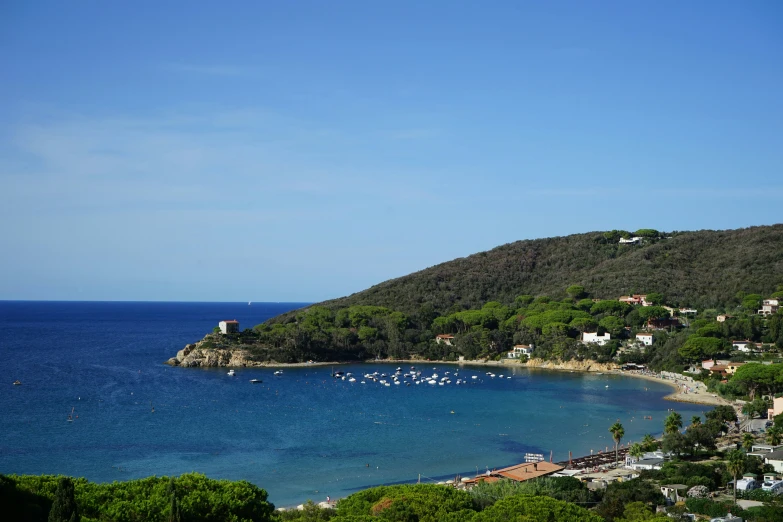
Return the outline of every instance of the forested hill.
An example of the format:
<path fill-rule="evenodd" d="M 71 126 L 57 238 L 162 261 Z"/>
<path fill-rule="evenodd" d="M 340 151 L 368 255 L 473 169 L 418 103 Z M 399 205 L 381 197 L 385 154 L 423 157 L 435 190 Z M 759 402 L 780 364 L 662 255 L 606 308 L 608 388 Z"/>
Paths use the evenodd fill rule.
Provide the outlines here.
<path fill-rule="evenodd" d="M 621 231 L 595 232 L 552 238 L 519 241 L 466 257 L 443 263 L 403 277 L 387 281 L 350 296 L 321 303 L 333 309 L 356 305 L 384 306 L 411 315 L 431 306 L 435 313 L 441 314 L 449 310 L 479 308 L 487 301 L 512 302 L 519 294 L 563 296 L 568 285 L 582 285 L 592 297 L 611 299 L 631 293 L 659 292 L 665 295 L 669 304 L 707 308 L 741 302 L 736 293 L 743 291 L 768 295 L 783 278 L 783 224 L 734 230 L 658 233 L 649 230 L 636 232 L 646 234 L 642 244 L 619 244 L 620 237 L 634 235 Z"/>

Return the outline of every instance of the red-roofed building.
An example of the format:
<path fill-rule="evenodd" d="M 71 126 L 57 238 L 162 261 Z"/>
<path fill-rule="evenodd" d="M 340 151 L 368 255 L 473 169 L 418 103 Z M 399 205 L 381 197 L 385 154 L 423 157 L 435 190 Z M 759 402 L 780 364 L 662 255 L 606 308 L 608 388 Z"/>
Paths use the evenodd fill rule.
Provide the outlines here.
<path fill-rule="evenodd" d="M 239 322 L 236 320 L 225 320 L 219 322 L 219 327 L 222 334 L 235 333 L 239 333 Z"/>
<path fill-rule="evenodd" d="M 454 337 L 454 335 L 448 334 L 438 334 L 435 339 L 436 343 L 440 344 L 442 343 L 451 346 L 453 345 Z"/>

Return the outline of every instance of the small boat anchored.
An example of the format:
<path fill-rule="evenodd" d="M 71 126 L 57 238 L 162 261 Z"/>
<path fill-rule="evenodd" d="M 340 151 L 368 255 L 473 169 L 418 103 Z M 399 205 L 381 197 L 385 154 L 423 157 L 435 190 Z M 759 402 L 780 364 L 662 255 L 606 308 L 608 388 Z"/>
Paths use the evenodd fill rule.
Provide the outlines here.
<path fill-rule="evenodd" d="M 278 370 L 274 372 L 274 375 L 278 376 L 283 374 L 283 371 L 282 370 Z"/>
<path fill-rule="evenodd" d="M 236 375 L 235 370 L 231 369 L 227 372 L 228 377 L 229 376 L 234 376 Z"/>
<path fill-rule="evenodd" d="M 249 381 L 253 384 L 259 384 L 264 382 L 260 379 L 252 379 Z"/>
<path fill-rule="evenodd" d="M 20 380 L 15 380 L 13 383 L 13 385 L 20 385 L 22 384 Z"/>

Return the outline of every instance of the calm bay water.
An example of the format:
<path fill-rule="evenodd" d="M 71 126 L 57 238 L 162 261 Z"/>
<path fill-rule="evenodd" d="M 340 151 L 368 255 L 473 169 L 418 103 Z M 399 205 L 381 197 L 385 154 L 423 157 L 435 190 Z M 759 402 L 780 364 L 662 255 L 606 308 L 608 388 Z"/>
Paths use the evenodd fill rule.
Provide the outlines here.
<path fill-rule="evenodd" d="M 626 426 L 626 440 L 639 440 L 646 433 L 660 434 L 667 409 L 676 408 L 686 420 L 706 407 L 663 401 L 668 386 L 619 376 L 427 364 L 417 368 L 428 373 L 458 372 L 470 382 L 464 386 L 390 386 L 359 383 L 361 374 L 375 371 L 393 373 L 395 366 L 374 364 L 340 366 L 360 378 L 354 383 L 332 379 L 328 367 L 287 368 L 279 378 L 268 369 L 240 369 L 232 379 L 225 370 L 172 368 L 161 364 L 188 343 L 199 339 L 222 319 L 238 319 L 243 329 L 303 304 L 288 303 L 180 303 L 0 302 L 0 473 L 65 474 L 107 481 L 199 471 L 213 478 L 244 479 L 268 490 L 271 501 L 280 506 L 345 495 L 368 486 L 417 480 L 441 479 L 521 462 L 525 452 L 553 454 L 555 461 L 603 450 L 614 445 L 607 428 L 618 419 Z M 513 378 L 493 379 L 485 374 L 489 370 Z M 73 423 L 66 420 L 73 407 L 78 417 Z M 19 378 L 21 387 L 10 384 Z"/>

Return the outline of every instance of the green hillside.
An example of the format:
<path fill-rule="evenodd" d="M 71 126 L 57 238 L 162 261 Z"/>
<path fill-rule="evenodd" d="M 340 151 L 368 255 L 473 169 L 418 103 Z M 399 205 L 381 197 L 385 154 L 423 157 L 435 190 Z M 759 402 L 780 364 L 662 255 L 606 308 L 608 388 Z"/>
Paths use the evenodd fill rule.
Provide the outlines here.
<path fill-rule="evenodd" d="M 210 334 L 203 345 L 210 348 L 243 349 L 257 362 L 347 361 L 374 358 L 411 358 L 450 359 L 500 358 L 516 344 L 535 344 L 533 357 L 542 359 L 646 362 L 655 368 L 680 369 L 704 356 L 731 355 L 733 339 L 745 339 L 783 350 L 783 313 L 757 314 L 764 298 L 783 298 L 783 224 L 737 230 L 661 233 L 653 230 L 597 232 L 556 238 L 521 241 L 439 265 L 373 287 L 365 291 L 284 314 L 244 332 L 230 335 Z M 654 344 L 641 352 L 632 350 L 637 332 L 656 330 Z M 616 301 L 619 296 L 633 293 L 646 294 L 655 306 L 634 306 Z M 611 335 L 611 341 L 600 345 L 580 343 L 583 332 Z M 727 322 L 716 321 L 721 312 L 733 316 Z M 620 243 L 636 236 L 644 238 L 637 244 Z M 677 318 L 682 307 L 696 308 Z M 437 335 L 450 335 L 448 343 Z"/>
<path fill-rule="evenodd" d="M 766 295 L 783 281 L 783 224 L 722 231 L 675 232 L 661 235 L 664 239 L 647 239 L 643 245 L 620 245 L 618 234 L 595 232 L 552 238 L 518 241 L 466 257 L 443 263 L 403 277 L 387 281 L 350 296 L 322 303 L 333 308 L 360 304 L 390 307 L 408 314 L 416 313 L 423 304 L 428 303 L 438 312 L 444 312 L 456 305 L 466 309 L 479 307 L 488 301 L 512 302 L 516 295 L 524 294 L 565 297 L 565 289 L 572 284 L 583 285 L 594 298 L 614 298 L 628 293 L 661 292 L 670 304 L 708 308 L 740 302 L 735 295 L 741 291 Z"/>

